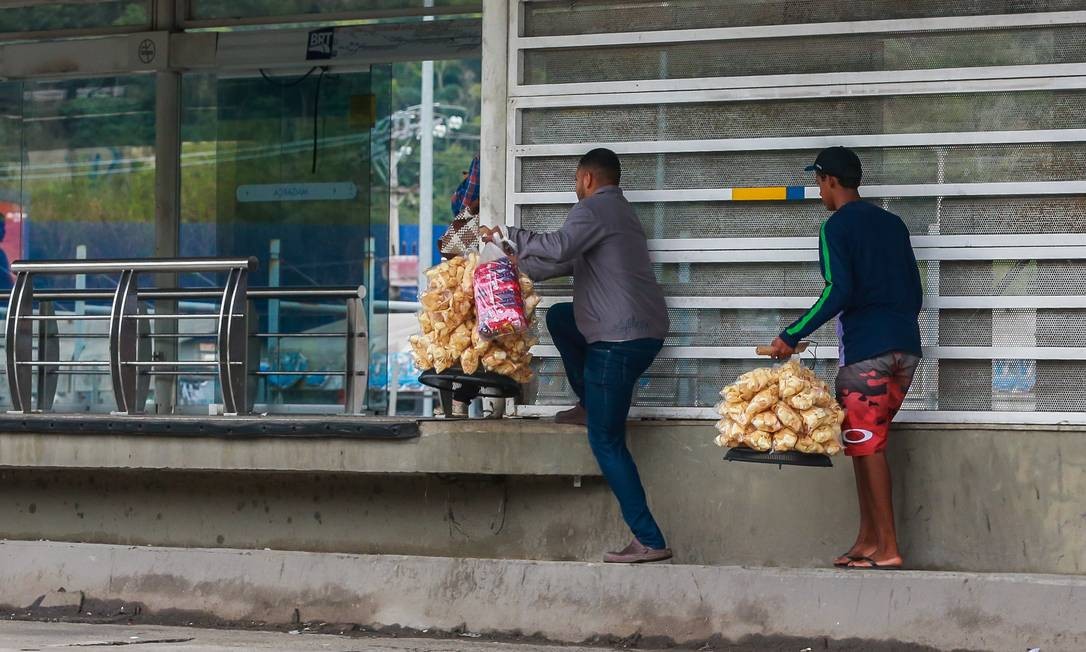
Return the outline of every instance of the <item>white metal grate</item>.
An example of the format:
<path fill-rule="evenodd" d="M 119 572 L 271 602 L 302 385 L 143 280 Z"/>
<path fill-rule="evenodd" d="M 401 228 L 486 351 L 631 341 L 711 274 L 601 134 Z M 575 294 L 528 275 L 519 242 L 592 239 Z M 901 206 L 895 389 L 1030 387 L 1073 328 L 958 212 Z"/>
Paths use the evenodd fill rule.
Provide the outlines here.
<path fill-rule="evenodd" d="M 954 2 L 939 0 L 866 0 L 862 1 L 810 0 L 803 2 L 792 0 L 674 0 L 663 2 L 656 0 L 547 0 L 525 2 L 523 33 L 530 37 L 666 30 L 681 30 L 753 26 L 896 19 L 910 19 L 1065 11 L 1086 9 L 1086 3 L 1081 0 L 961 0 Z M 616 20 L 616 12 L 621 12 L 621 20 Z"/>
<path fill-rule="evenodd" d="M 786 40 L 768 38 L 567 49 L 563 48 L 528 50 L 523 58 L 524 84 L 559 84 L 628 81 L 633 80 L 821 74 L 839 72 L 917 70 L 989 66 L 1061 64 L 1086 62 L 1086 29 L 1078 25 L 989 30 L 804 36 Z"/>
<path fill-rule="evenodd" d="M 750 355 L 811 304 L 822 289 L 814 237 L 826 214 L 804 168 L 822 146 L 844 143 L 860 151 L 869 198 L 903 217 L 913 235 L 927 295 L 921 326 L 926 353 L 903 418 L 1042 423 L 1086 422 L 1086 400 L 1073 390 L 1086 380 L 1086 348 L 1067 334 L 1086 331 L 1086 78 L 1077 63 L 1086 60 L 1086 2 L 1078 0 L 963 2 L 811 2 L 678 0 L 666 3 L 623 0 L 619 19 L 615 0 L 525 1 L 512 47 L 518 69 L 511 76 L 509 171 L 513 179 L 507 199 L 511 223 L 542 231 L 559 228 L 570 206 L 576 157 L 593 146 L 611 146 L 623 156 L 623 186 L 650 238 L 658 278 L 670 300 L 672 327 L 664 350 L 638 390 L 636 415 L 711 417 L 719 388 L 747 369 L 766 364 Z M 526 413 L 544 413 L 572 401 L 556 353 L 543 335 L 537 384 Z M 829 382 L 836 373 L 837 337 L 830 323 L 814 335 L 819 347 L 810 361 Z M 804 200 L 737 202 L 732 188 L 801 186 Z M 570 295 L 570 280 L 540 284 L 547 305 Z M 832 72 L 811 51 L 835 52 Z"/>

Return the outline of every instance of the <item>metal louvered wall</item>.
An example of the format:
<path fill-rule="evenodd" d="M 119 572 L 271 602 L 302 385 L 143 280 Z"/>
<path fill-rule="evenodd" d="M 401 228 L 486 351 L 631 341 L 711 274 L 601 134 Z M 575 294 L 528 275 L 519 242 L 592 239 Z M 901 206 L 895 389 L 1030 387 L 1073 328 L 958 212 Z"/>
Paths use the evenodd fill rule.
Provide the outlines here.
<path fill-rule="evenodd" d="M 572 177 L 578 156 L 598 144 L 613 148 L 623 158 L 623 185 L 643 222 L 671 308 L 672 328 L 663 352 L 638 389 L 636 413 L 652 416 L 712 418 L 718 390 L 743 371 L 766 363 L 751 354 L 811 304 L 821 290 L 815 235 L 826 214 L 804 168 L 822 146 L 842 144 L 856 148 L 865 165 L 864 196 L 901 216 L 912 231 L 927 295 L 921 322 L 926 356 L 901 418 L 914 420 L 1022 423 L 1086 422 L 1086 268 L 1086 0 L 831 1 L 735 0 L 519 0 L 511 16 L 508 223 L 540 230 L 558 229 L 573 202 Z M 537 350 L 539 380 L 522 412 L 544 414 L 572 402 L 556 353 L 545 334 Z M 837 341 L 831 324 L 818 331 L 810 363 L 830 382 L 836 371 Z M 804 186 L 801 200 L 739 201 L 735 188 Z M 542 283 L 546 306 L 569 296 L 568 279 Z"/>

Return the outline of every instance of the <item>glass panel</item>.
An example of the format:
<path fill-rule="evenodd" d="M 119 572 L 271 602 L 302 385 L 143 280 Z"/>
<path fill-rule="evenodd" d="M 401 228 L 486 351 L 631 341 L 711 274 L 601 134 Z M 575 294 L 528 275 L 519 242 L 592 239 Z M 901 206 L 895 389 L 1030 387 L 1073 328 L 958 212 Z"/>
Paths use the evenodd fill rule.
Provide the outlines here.
<path fill-rule="evenodd" d="M 398 414 L 417 413 L 426 414 L 426 403 L 406 338 L 418 332 L 418 322 L 408 303 L 417 300 L 417 283 L 419 260 L 419 226 L 421 209 L 422 123 L 422 63 L 404 62 L 393 66 L 394 90 L 392 165 L 389 180 L 392 188 L 391 219 L 392 224 L 391 299 L 405 302 L 390 317 L 390 337 L 391 365 L 396 381 Z M 432 224 L 430 260 L 433 264 L 441 260 L 436 244 L 453 217 L 450 198 L 464 180 L 464 176 L 478 152 L 481 100 L 481 61 L 477 59 L 433 61 L 434 89 L 432 180 Z"/>
<path fill-rule="evenodd" d="M 0 218 L 0 294 L 6 299 L 13 282 L 9 263 L 25 257 L 23 231 L 27 223 L 24 218 L 27 201 L 23 191 L 23 87 L 21 82 L 0 82 Z"/>
<path fill-rule="evenodd" d="M 111 258 L 136 258 L 154 255 L 154 193 L 155 97 L 153 76 L 145 75 L 74 80 L 29 82 L 24 85 L 24 164 L 23 192 L 28 223 L 24 227 L 23 250 L 32 259 Z M 62 276 L 40 279 L 42 287 L 74 287 L 75 278 Z M 111 278 L 87 278 L 87 287 L 114 287 Z"/>
<path fill-rule="evenodd" d="M 148 1 L 61 2 L 40 4 L 29 6 L 0 8 L 0 33 L 35 32 L 41 31 L 119 27 L 136 27 L 149 25 Z"/>
<path fill-rule="evenodd" d="M 185 256 L 251 256 L 259 259 L 259 269 L 250 276 L 250 287 L 366 287 L 372 360 L 378 362 L 386 356 L 388 334 L 387 315 L 381 305 L 388 300 L 387 277 L 381 273 L 388 256 L 388 185 L 371 168 L 389 158 L 388 120 L 390 83 L 387 66 L 360 72 L 305 72 L 225 78 L 208 75 L 186 75 L 183 85 L 181 254 Z M 346 332 L 345 301 L 288 300 L 254 301 L 260 333 L 307 334 L 307 338 L 261 338 L 260 371 L 256 403 L 341 405 L 343 398 L 343 380 L 344 340 L 329 335 Z M 210 379 L 182 377 L 180 406 L 205 404 L 216 394 Z M 213 353 L 208 342 L 195 338 L 181 344 L 193 349 L 192 354 Z M 210 285 L 208 278 L 186 278 L 186 285 Z"/>
<path fill-rule="evenodd" d="M 265 0 L 192 0 L 190 14 L 193 19 L 238 18 L 257 18 L 267 16 L 290 16 L 327 13 L 343 13 L 352 12 L 367 13 L 419 8 L 423 6 L 422 0 L 280 0 L 272 2 Z M 458 6 L 479 6 L 479 0 L 436 0 L 433 4 L 437 7 Z"/>
<path fill-rule="evenodd" d="M 135 258 L 152 256 L 154 244 L 154 190 L 155 100 L 153 76 L 123 76 L 117 77 L 57 81 L 15 82 L 0 85 L 0 210 L 4 215 L 0 253 L 0 292 L 11 288 L 9 259 Z M 108 375 L 86 368 L 59 374 L 55 403 L 56 411 L 107 412 L 115 407 Z M 107 321 L 54 321 L 60 338 L 60 361 L 107 361 Z M 115 288 L 114 276 L 43 276 L 35 280 L 36 288 Z M 58 315 L 108 315 L 109 301 L 59 302 L 51 306 Z"/>
<path fill-rule="evenodd" d="M 22 193 L 22 84 L 18 82 L 2 82 L 0 86 L 0 212 L 3 216 L 0 220 L 0 306 L 6 319 L 9 292 L 12 285 L 10 262 L 22 258 L 22 232 L 25 200 Z M 9 410 L 12 406 L 8 384 L 5 377 L 0 383 L 0 410 Z M 6 359 L 5 338 L 0 338 L 0 359 Z"/>

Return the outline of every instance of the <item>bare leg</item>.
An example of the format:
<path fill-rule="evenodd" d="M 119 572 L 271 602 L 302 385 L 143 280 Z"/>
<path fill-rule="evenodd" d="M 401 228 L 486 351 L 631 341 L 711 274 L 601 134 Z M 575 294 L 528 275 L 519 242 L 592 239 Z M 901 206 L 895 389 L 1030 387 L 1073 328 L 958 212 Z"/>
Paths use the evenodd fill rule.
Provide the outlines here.
<path fill-rule="evenodd" d="M 843 555 L 834 560 L 835 566 L 844 566 L 854 559 L 870 556 L 875 552 L 878 546 L 874 523 L 873 506 L 871 500 L 871 494 L 867 488 L 868 484 L 866 468 L 860 461 L 861 457 L 853 457 L 854 470 L 860 514 L 860 521 L 859 530 L 856 540 L 850 549 Z"/>
<path fill-rule="evenodd" d="M 867 494 L 870 508 L 869 519 L 874 532 L 876 548 L 868 556 L 881 566 L 889 566 L 901 565 L 902 561 L 898 547 L 893 511 L 891 474 L 884 452 L 878 452 L 868 456 L 854 458 L 857 469 L 863 469 L 858 476 L 865 486 L 860 488 L 861 496 Z M 871 566 L 867 561 L 854 562 L 849 566 L 861 568 Z"/>

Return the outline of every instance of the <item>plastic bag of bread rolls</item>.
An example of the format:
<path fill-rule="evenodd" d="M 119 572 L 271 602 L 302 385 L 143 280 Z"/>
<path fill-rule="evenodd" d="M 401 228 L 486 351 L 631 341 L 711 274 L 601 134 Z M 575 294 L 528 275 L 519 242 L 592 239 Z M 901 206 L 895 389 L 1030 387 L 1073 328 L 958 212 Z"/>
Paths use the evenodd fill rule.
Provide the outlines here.
<path fill-rule="evenodd" d="M 840 437 L 844 412 L 837 404 L 827 386 L 812 371 L 794 360 L 776 367 L 756 369 L 739 377 L 734 384 L 724 388 L 720 393 L 722 400 L 715 409 L 723 417 L 716 425 L 718 434 L 714 442 L 723 447 L 745 447 L 760 451 L 794 451 L 835 455 L 842 453 Z"/>
<path fill-rule="evenodd" d="M 503 374 L 523 384 L 532 379 L 531 363 L 533 358 L 530 350 L 538 342 L 529 330 L 486 340 L 481 334 L 477 324 L 474 285 L 474 274 L 479 263 L 479 256 L 475 252 L 440 263 L 426 272 L 428 286 L 420 297 L 421 311 L 418 316 L 420 334 L 410 338 L 409 342 L 416 367 L 422 370 L 432 369 L 440 373 L 458 365 L 466 374 L 474 374 L 482 370 Z M 535 291 L 533 282 L 521 274 L 517 282 L 524 305 L 524 314 L 531 326 L 541 298 Z"/>

